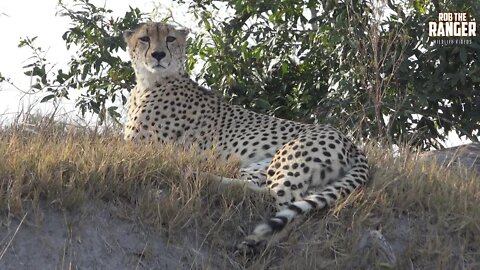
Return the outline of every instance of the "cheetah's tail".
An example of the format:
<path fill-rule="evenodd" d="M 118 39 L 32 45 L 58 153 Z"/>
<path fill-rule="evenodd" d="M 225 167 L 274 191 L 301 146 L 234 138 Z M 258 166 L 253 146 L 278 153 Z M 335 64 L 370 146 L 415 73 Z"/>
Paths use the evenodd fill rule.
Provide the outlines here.
<path fill-rule="evenodd" d="M 305 196 L 303 200 L 291 203 L 287 208 L 277 212 L 274 217 L 270 218 L 267 222 L 257 225 L 251 235 L 247 236 L 245 240 L 236 247 L 238 252 L 249 254 L 258 252 L 258 248 L 259 244 L 268 238 L 272 234 L 280 231 L 298 215 L 305 214 L 315 209 L 322 209 L 330 205 L 341 197 L 345 197 L 357 188 L 366 183 L 369 176 L 369 169 L 366 157 L 359 149 L 355 149 L 354 156 L 352 157 L 353 165 L 349 171 L 339 180 L 327 186 L 321 191 L 317 193 Z"/>

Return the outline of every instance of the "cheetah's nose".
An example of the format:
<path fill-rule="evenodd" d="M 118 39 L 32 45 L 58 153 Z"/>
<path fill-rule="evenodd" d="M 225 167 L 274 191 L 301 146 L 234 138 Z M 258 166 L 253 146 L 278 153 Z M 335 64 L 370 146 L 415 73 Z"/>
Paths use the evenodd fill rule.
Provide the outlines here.
<path fill-rule="evenodd" d="M 150 54 L 158 61 L 159 61 L 165 57 L 166 55 L 166 53 L 162 51 L 161 52 L 155 51 Z"/>

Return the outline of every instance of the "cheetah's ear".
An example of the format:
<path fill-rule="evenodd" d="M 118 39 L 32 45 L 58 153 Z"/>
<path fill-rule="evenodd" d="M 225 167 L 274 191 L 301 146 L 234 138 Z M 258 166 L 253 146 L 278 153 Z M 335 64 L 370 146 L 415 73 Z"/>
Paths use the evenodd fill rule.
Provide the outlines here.
<path fill-rule="evenodd" d="M 178 28 L 180 29 L 176 29 L 182 36 L 186 38 L 187 36 L 190 32 L 190 30 L 186 28 Z"/>
<path fill-rule="evenodd" d="M 133 34 L 135 32 L 131 30 L 126 30 L 124 31 L 123 32 L 123 37 L 126 43 L 127 41 L 127 44 Z"/>

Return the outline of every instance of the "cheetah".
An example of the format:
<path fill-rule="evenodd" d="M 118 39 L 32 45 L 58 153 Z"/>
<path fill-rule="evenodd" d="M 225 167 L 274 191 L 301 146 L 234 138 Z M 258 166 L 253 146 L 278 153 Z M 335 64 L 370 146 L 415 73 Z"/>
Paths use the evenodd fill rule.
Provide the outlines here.
<path fill-rule="evenodd" d="M 315 209 L 322 209 L 350 193 L 367 182 L 369 175 L 367 159 L 363 152 L 344 135 L 331 126 L 306 124 L 259 114 L 225 102 L 211 91 L 201 86 L 191 79 L 185 70 L 186 42 L 188 31 L 165 23 L 148 22 L 123 33 L 136 77 L 136 84 L 129 99 L 128 118 L 124 128 L 124 138 L 128 141 L 172 142 L 182 146 L 193 146 L 201 151 L 215 148 L 219 157 L 225 159 L 235 156 L 240 159 L 241 167 L 238 179 L 221 178 L 222 180 L 243 183 L 252 190 L 268 192 L 276 203 L 277 211 L 274 216 L 256 226 L 252 233 L 236 246 L 237 251 L 247 254 L 255 253 L 275 233 L 280 231 L 297 216 L 307 213 Z"/>

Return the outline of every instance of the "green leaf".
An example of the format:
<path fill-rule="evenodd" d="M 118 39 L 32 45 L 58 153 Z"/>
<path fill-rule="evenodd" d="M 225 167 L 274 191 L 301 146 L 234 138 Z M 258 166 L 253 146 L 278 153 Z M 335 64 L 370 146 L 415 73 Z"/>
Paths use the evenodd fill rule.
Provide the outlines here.
<path fill-rule="evenodd" d="M 289 69 L 289 64 L 287 62 L 283 62 L 281 66 L 282 73 L 282 77 L 283 77 L 288 73 Z"/>
<path fill-rule="evenodd" d="M 83 70 L 81 75 L 81 79 L 84 80 L 85 80 L 89 71 L 91 66 L 87 64 L 83 66 Z"/>
<path fill-rule="evenodd" d="M 271 108 L 271 104 L 266 100 L 261 98 L 255 98 L 253 102 L 254 102 L 254 106 L 263 110 L 269 110 Z"/>
<path fill-rule="evenodd" d="M 117 111 L 116 112 L 117 108 L 116 106 L 112 106 L 108 108 L 108 112 L 111 117 L 116 118 L 120 118 L 121 116 Z"/>
<path fill-rule="evenodd" d="M 50 94 L 52 95 L 48 95 L 44 97 L 41 99 L 40 103 L 43 103 L 48 101 L 56 97 L 54 96 L 56 95 Z"/>

